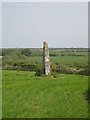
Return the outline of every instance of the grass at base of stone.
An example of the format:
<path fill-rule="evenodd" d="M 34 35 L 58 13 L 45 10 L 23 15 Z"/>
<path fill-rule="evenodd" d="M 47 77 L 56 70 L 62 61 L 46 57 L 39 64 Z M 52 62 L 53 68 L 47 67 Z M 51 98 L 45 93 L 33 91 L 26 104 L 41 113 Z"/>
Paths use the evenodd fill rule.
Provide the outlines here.
<path fill-rule="evenodd" d="M 53 79 L 49 77 L 39 77 L 35 76 L 35 72 L 15 71 L 13 71 L 3 70 L 2 78 L 2 86 L 3 90 L 2 95 L 2 112 L 3 118 L 84 118 L 88 117 L 88 103 L 87 99 L 88 83 L 88 76 L 77 75 L 71 74 L 73 75 L 65 74 L 57 74 L 57 77 Z"/>

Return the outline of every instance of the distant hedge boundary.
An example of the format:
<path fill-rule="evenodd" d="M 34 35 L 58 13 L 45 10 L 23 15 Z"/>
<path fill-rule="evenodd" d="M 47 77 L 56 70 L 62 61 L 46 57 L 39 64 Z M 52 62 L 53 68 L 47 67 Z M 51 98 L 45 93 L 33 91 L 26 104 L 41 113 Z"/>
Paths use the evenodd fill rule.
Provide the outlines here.
<path fill-rule="evenodd" d="M 43 66 L 42 59 L 40 59 L 42 58 L 43 50 L 42 48 L 6 48 L 8 49 L 4 48 L 6 49 L 2 49 L 2 69 L 5 70 L 14 70 L 31 71 L 35 71 L 38 76 L 42 74 L 43 74 Z M 56 58 L 58 59 L 56 62 L 55 59 L 53 59 L 54 61 L 52 65 L 51 63 L 51 72 L 56 72 L 61 73 L 72 74 L 89 75 L 90 72 L 88 72 L 88 62 L 84 61 L 86 62 L 81 63 L 82 58 L 80 59 L 78 63 L 77 64 L 77 59 L 72 63 L 74 64 L 69 63 L 65 63 L 61 64 L 60 62 L 57 62 L 59 59 L 60 58 Z M 50 48 L 49 51 L 51 57 L 50 58 L 55 58 L 56 56 L 64 58 L 62 57 L 64 56 L 68 56 L 72 58 L 72 57 L 75 58 L 76 56 L 83 57 L 88 57 L 88 49 L 86 48 Z M 40 56 L 42 57 L 39 59 L 37 58 L 40 57 Z M 74 61 L 71 59 L 70 59 L 70 60 Z"/>
<path fill-rule="evenodd" d="M 11 64 L 6 64 L 1 68 L 4 70 L 14 70 L 29 71 L 35 71 L 37 76 L 41 76 L 39 75 L 43 74 L 43 66 L 39 64 L 25 64 L 21 63 L 23 64 L 20 63 L 19 64 L 15 64 L 9 65 Z M 80 68 L 81 69 L 73 68 L 65 67 L 61 66 L 63 67 L 59 66 L 51 66 L 51 71 L 54 72 L 68 74 L 75 74 L 86 75 L 90 75 L 88 73 L 88 69 L 86 68 L 82 68 L 84 69 Z"/>

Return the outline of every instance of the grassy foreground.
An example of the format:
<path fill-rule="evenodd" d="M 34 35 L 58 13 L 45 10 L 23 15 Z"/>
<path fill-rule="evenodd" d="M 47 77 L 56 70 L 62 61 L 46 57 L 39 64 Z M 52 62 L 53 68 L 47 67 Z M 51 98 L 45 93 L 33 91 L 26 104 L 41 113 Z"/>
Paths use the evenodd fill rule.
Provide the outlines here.
<path fill-rule="evenodd" d="M 53 79 L 54 78 L 41 77 L 37 77 L 33 74 L 35 74 L 35 72 L 15 71 L 9 71 L 3 70 L 2 75 L 2 87 L 3 91 L 2 96 L 2 108 L 3 118 L 83 118 L 88 117 L 88 103 L 87 99 L 88 81 L 88 76 L 63 74 L 57 74 L 57 77 Z"/>

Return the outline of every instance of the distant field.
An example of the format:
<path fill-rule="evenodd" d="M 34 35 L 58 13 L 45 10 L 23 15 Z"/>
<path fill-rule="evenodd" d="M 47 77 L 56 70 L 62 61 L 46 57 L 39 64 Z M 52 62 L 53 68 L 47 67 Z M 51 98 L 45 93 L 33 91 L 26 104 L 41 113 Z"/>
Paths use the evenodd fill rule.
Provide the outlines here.
<path fill-rule="evenodd" d="M 51 65 L 56 64 L 54 63 L 64 64 L 62 65 L 69 64 L 77 64 L 75 63 L 80 64 L 88 64 L 88 56 L 56 56 L 52 57 L 51 55 L 50 59 L 51 61 Z M 36 56 L 34 57 L 29 57 L 29 62 L 34 63 L 42 63 L 43 61 L 42 55 L 41 57 L 39 56 L 40 57 Z"/>
<path fill-rule="evenodd" d="M 84 118 L 88 117 L 88 103 L 87 99 L 88 83 L 88 76 L 77 75 L 73 74 L 74 75 L 64 74 L 57 74 L 57 77 L 53 79 L 49 77 L 37 77 L 35 76 L 35 72 L 15 71 L 11 71 L 3 70 L 2 79 L 3 77 L 2 84 L 2 91 L 3 89 L 2 98 L 3 99 L 2 106 L 3 118 Z M 63 58 L 62 61 L 64 60 Z"/>

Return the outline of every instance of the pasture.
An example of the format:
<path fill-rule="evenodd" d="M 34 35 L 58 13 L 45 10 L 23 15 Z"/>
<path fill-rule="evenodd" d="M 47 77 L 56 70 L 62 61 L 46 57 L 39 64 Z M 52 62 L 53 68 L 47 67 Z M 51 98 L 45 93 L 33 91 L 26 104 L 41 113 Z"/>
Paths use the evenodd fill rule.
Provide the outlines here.
<path fill-rule="evenodd" d="M 52 75 L 47 77 L 45 76 L 35 76 L 35 74 L 38 70 L 42 70 L 43 64 L 43 58 L 42 54 L 43 52 L 41 48 L 27 48 L 13 49 L 7 48 L 9 49 L 3 49 L 2 52 L 0 60 L 0 62 L 2 57 L 2 114 L 3 112 L 2 117 L 5 118 L 87 118 L 88 116 L 88 71 L 87 73 L 88 67 L 88 49 L 84 48 L 51 48 L 49 49 L 50 55 L 51 71 Z"/>
<path fill-rule="evenodd" d="M 87 118 L 88 116 L 88 103 L 87 99 L 88 83 L 88 76 L 81 75 L 77 75 L 73 74 L 72 75 L 68 74 L 56 74 L 56 78 L 46 77 L 39 77 L 35 76 L 35 72 L 21 71 L 13 71 L 3 70 L 2 73 L 2 78 L 3 76 L 2 83 L 2 108 L 3 118 Z"/>
<path fill-rule="evenodd" d="M 88 56 L 52 56 L 50 57 L 51 65 L 55 65 L 57 63 L 63 65 L 70 65 L 74 66 L 76 64 L 81 64 L 83 67 L 83 65 L 87 65 L 88 63 Z M 29 59 L 29 62 L 34 63 L 38 63 L 42 64 L 43 59 L 42 56 L 36 57 L 38 56 L 35 56 L 27 58 Z"/>

